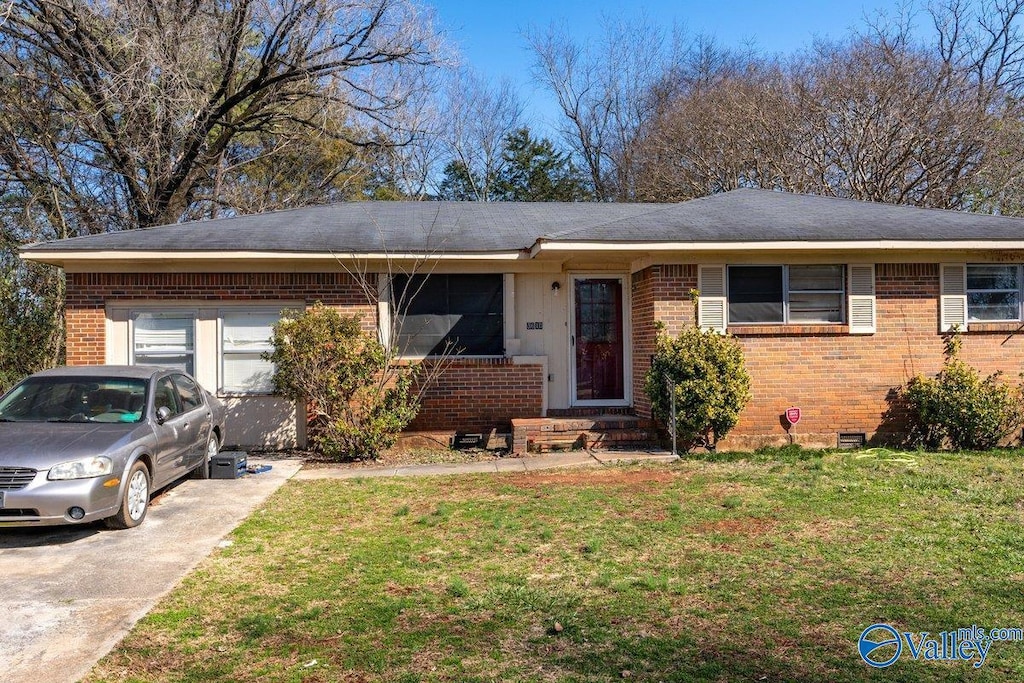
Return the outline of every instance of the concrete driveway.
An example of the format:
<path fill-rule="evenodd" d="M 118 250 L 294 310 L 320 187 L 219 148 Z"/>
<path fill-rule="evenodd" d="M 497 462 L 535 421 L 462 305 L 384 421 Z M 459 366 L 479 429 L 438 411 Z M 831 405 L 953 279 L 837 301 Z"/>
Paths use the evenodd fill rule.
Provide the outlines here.
<path fill-rule="evenodd" d="M 168 489 L 155 498 L 146 520 L 139 528 L 115 532 L 98 525 L 70 528 L 0 529 L 0 574 L 5 589 L 0 596 L 0 670 L 4 683 L 76 681 L 86 675 L 98 659 L 110 651 L 141 617 L 220 543 L 225 536 L 301 468 L 301 462 L 292 460 L 268 460 L 272 471 L 235 480 L 186 480 Z M 250 458 L 250 464 L 265 461 Z"/>

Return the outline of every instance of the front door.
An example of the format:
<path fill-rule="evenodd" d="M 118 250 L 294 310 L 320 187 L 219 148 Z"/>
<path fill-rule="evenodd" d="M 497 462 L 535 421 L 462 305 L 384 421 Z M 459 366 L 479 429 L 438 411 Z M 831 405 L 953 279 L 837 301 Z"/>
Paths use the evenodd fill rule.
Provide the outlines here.
<path fill-rule="evenodd" d="M 573 333 L 571 341 L 573 349 L 573 396 L 575 405 L 624 405 L 627 399 L 625 378 L 624 307 L 623 296 L 624 278 L 617 276 L 573 276 Z"/>

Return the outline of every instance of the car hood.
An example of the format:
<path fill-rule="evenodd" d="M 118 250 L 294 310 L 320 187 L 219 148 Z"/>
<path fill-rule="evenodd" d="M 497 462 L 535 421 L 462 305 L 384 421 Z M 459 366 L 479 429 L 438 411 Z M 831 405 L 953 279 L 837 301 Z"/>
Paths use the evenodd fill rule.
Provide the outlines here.
<path fill-rule="evenodd" d="M 83 457 L 105 454 L 111 455 L 135 441 L 149 427 L 145 424 L 91 423 L 57 423 L 12 422 L 0 424 L 0 467 L 26 467 L 44 471 L 56 464 Z"/>

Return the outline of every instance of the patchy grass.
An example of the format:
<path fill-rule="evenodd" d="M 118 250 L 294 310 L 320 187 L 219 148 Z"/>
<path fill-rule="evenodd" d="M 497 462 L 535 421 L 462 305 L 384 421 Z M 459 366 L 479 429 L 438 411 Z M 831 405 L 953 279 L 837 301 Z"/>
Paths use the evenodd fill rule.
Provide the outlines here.
<path fill-rule="evenodd" d="M 482 462 L 493 461 L 503 457 L 509 457 L 506 451 L 480 449 L 480 448 L 460 450 L 438 446 L 434 447 L 412 447 L 402 448 L 396 447 L 388 450 L 375 459 L 337 462 L 309 452 L 295 453 L 305 461 L 306 469 L 329 467 L 369 468 L 382 467 L 392 467 L 422 464 L 440 464 Z"/>
<path fill-rule="evenodd" d="M 234 544 L 218 551 L 157 607 L 93 672 L 88 680 L 399 681 L 762 681 L 1024 681 L 1024 643 L 995 643 L 984 667 L 911 661 L 906 655 L 890 669 L 872 670 L 860 660 L 855 644 L 865 626 L 885 621 L 902 630 L 938 632 L 961 627 L 1024 627 L 1024 453 L 978 455 L 785 452 L 740 457 L 725 455 L 667 465 L 465 477 L 290 482 L 233 534 Z"/>

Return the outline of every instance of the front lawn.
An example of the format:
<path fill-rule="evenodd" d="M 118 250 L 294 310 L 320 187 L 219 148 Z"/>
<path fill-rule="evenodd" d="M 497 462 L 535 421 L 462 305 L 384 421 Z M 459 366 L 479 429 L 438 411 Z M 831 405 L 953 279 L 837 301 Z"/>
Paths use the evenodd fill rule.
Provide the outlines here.
<path fill-rule="evenodd" d="M 914 661 L 906 652 L 890 669 L 871 669 L 861 661 L 856 644 L 865 627 L 881 621 L 906 631 L 937 633 L 963 627 L 1024 627 L 1024 453 L 976 455 L 805 453 L 685 460 L 673 465 L 417 479 L 291 482 L 234 533 L 232 546 L 219 550 L 156 608 L 94 671 L 89 680 L 490 681 L 860 681 L 1024 681 L 1024 642 L 994 643 L 984 664 Z"/>

